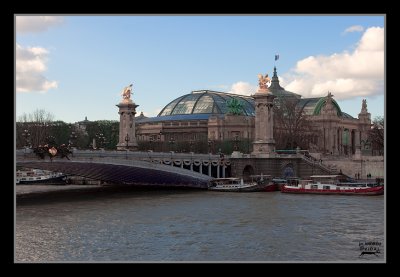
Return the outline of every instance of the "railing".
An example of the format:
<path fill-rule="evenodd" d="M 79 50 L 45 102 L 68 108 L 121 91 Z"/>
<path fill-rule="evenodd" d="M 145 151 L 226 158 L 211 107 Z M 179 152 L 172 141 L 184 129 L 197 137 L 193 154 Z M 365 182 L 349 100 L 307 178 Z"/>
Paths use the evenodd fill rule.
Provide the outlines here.
<path fill-rule="evenodd" d="M 335 169 L 328 166 L 321 164 L 322 160 L 320 161 L 317 160 L 313 158 L 310 158 L 304 155 L 301 155 L 301 158 L 310 165 L 318 167 L 324 170 L 329 172 L 333 172 L 334 170 Z"/>
<path fill-rule="evenodd" d="M 147 152 L 139 151 L 109 151 L 99 150 L 95 151 L 91 150 L 74 150 L 70 157 L 73 157 L 74 159 L 89 158 L 118 158 L 122 159 L 126 158 L 133 159 L 144 159 L 148 158 L 159 159 L 171 158 L 176 159 L 190 159 L 213 160 L 217 160 L 221 157 L 217 154 L 206 154 L 184 153 L 177 153 L 172 151 L 167 153 L 165 152 L 159 152 L 145 151 Z M 24 156 L 35 157 L 32 151 L 29 153 L 24 153 L 24 150 L 17 150 L 16 153 L 17 158 L 23 158 Z M 229 160 L 229 155 L 225 155 L 224 158 Z"/>

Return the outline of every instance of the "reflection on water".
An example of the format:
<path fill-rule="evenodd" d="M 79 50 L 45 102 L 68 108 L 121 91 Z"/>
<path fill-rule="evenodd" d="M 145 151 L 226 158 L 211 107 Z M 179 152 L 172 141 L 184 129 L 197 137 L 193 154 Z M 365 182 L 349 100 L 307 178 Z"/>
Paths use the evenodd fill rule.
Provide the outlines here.
<path fill-rule="evenodd" d="M 40 262 L 53 261 L 265 261 L 353 261 L 357 262 L 384 261 L 384 196 L 299 195 L 283 194 L 279 192 L 228 193 L 206 191 L 182 190 L 142 191 L 112 191 L 102 194 L 69 195 L 63 198 L 41 199 L 17 205 L 16 225 L 15 260 Z M 380 251 L 379 255 L 360 255 L 359 241 L 381 241 Z"/>

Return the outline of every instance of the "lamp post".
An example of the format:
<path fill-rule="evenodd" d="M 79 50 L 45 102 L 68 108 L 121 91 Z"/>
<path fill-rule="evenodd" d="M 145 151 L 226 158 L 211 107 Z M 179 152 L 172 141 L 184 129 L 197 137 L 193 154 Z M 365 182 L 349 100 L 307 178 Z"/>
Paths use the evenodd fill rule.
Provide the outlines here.
<path fill-rule="evenodd" d="M 128 143 L 130 140 L 128 133 L 127 133 L 124 140 L 125 140 L 126 144 L 126 150 L 128 150 Z"/>
<path fill-rule="evenodd" d="M 170 145 L 170 149 L 174 149 L 173 148 L 173 144 L 175 143 L 175 141 L 174 137 L 171 137 L 169 141 Z M 170 150 L 172 151 L 174 150 Z"/>
<path fill-rule="evenodd" d="M 23 136 L 25 140 L 24 145 L 25 147 L 29 145 L 29 141 L 30 135 L 29 131 L 26 129 L 25 129 L 22 134 L 22 136 Z"/>
<path fill-rule="evenodd" d="M 160 152 L 163 152 L 163 147 L 162 134 L 163 134 L 161 130 L 159 133 L 158 139 L 160 146 Z"/>
<path fill-rule="evenodd" d="M 68 148 L 72 148 L 73 147 L 75 143 L 74 142 L 77 138 L 77 136 L 73 130 L 70 135 L 69 143 Z"/>
<path fill-rule="evenodd" d="M 29 146 L 29 142 L 30 134 L 28 130 L 26 128 L 23 132 L 22 136 L 23 136 L 25 140 L 24 145 L 24 158 L 26 155 L 26 150 Z"/>
<path fill-rule="evenodd" d="M 150 146 L 150 150 L 153 151 L 152 142 L 153 144 L 154 139 L 155 138 L 151 137 L 149 139 Z"/>
<path fill-rule="evenodd" d="M 212 140 L 208 140 L 208 147 L 209 151 L 207 152 L 212 153 L 212 147 L 213 141 Z"/>
<path fill-rule="evenodd" d="M 128 143 L 130 139 L 128 133 L 127 133 L 124 140 L 125 140 L 126 144 L 126 159 L 128 159 Z"/>
<path fill-rule="evenodd" d="M 48 146 L 50 148 L 54 147 L 56 143 L 55 138 L 56 137 L 49 135 L 51 136 L 47 136 L 45 139 L 46 143 Z"/>
<path fill-rule="evenodd" d="M 190 152 L 193 152 L 192 147 L 193 149 L 194 141 L 192 139 L 189 141 Z"/>
<path fill-rule="evenodd" d="M 98 148 L 99 149 L 104 147 L 105 139 L 104 135 L 102 134 L 104 133 L 98 133 L 96 134 L 96 138 L 97 140 L 99 145 Z"/>

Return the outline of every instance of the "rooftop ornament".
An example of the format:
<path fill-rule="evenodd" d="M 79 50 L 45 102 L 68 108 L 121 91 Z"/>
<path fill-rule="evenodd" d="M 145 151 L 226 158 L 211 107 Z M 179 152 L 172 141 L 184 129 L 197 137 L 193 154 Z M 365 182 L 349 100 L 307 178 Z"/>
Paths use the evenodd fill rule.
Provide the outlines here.
<path fill-rule="evenodd" d="M 242 115 L 243 113 L 243 103 L 239 100 L 235 98 L 231 98 L 233 99 L 227 101 L 228 113 L 234 115 Z"/>

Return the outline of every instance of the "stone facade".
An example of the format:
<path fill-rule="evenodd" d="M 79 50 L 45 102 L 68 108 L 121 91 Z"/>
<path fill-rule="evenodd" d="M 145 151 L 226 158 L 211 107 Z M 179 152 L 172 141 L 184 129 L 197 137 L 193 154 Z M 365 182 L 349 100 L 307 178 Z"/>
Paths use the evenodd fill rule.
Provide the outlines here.
<path fill-rule="evenodd" d="M 236 138 L 241 141 L 247 140 L 253 142 L 260 141 L 259 137 L 265 137 L 268 141 L 253 144 L 253 149 L 249 149 L 249 153 L 257 154 L 261 150 L 272 154 L 274 147 L 274 142 L 278 143 L 276 133 L 284 128 L 275 122 L 269 111 L 276 99 L 291 98 L 297 99 L 299 108 L 304 108 L 305 114 L 311 125 L 305 132 L 307 136 L 305 144 L 300 148 L 307 149 L 313 153 L 322 153 L 322 155 L 339 156 L 345 156 L 359 159 L 368 142 L 368 131 L 371 127 L 371 116 L 367 109 L 367 101 L 363 100 L 361 110 L 357 119 L 342 111 L 330 92 L 325 97 L 311 98 L 301 98 L 301 95 L 287 91 L 279 85 L 279 81 L 275 67 L 268 95 L 264 92 L 258 92 L 252 95 L 252 102 L 245 95 L 238 95 L 232 97 L 240 97 L 247 106 L 252 106 L 252 111 L 247 111 L 242 115 L 229 115 L 226 109 L 215 108 L 233 94 L 209 91 L 197 91 L 171 101 L 163 110 L 158 117 L 137 119 L 136 137 L 140 141 L 168 141 L 172 139 L 176 141 L 197 141 L 201 140 L 230 141 Z M 263 113 L 259 120 L 255 120 L 256 113 Z M 166 110 L 174 112 L 167 114 Z M 279 149 L 285 149 L 281 145 Z M 200 93 L 203 98 L 199 98 Z"/>

